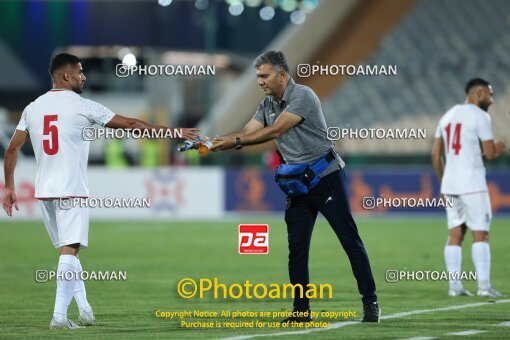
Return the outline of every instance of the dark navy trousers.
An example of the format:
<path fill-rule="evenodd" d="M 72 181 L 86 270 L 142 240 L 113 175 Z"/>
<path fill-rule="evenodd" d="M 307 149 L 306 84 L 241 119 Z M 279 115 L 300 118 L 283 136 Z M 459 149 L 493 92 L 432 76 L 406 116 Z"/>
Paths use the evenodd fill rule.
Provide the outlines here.
<path fill-rule="evenodd" d="M 319 212 L 325 217 L 336 234 L 349 259 L 353 273 L 357 281 L 358 289 L 364 302 L 378 301 L 375 292 L 375 285 L 367 253 L 358 233 L 356 224 L 352 216 L 347 196 L 345 184 L 345 175 L 342 169 L 324 176 L 317 185 L 307 195 L 288 198 L 285 216 L 288 234 L 289 256 L 289 273 L 291 285 L 301 284 L 305 292 L 309 279 L 309 270 L 308 266 L 310 242 L 316 218 Z M 301 298 L 297 287 L 295 293 L 294 308 L 301 310 L 309 309 L 309 299 L 305 297 Z"/>

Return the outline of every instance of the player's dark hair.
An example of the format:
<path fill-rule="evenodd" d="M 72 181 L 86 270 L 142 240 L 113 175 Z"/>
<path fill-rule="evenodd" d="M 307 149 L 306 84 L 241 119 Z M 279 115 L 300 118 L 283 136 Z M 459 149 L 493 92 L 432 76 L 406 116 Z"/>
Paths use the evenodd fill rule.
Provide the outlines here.
<path fill-rule="evenodd" d="M 471 89 L 478 86 L 484 86 L 488 87 L 490 84 L 489 82 L 483 79 L 479 78 L 473 78 L 467 82 L 465 89 L 465 93 L 468 94 Z"/>
<path fill-rule="evenodd" d="M 289 73 L 289 67 L 285 55 L 280 51 L 267 51 L 257 57 L 254 62 L 254 67 L 259 68 L 263 64 L 270 64 L 284 70 L 285 72 Z"/>
<path fill-rule="evenodd" d="M 60 69 L 66 66 L 70 65 L 74 65 L 81 62 L 81 60 L 77 57 L 73 55 L 66 53 L 61 53 L 56 55 L 51 59 L 50 63 L 49 72 L 52 78 L 53 78 L 56 72 Z"/>

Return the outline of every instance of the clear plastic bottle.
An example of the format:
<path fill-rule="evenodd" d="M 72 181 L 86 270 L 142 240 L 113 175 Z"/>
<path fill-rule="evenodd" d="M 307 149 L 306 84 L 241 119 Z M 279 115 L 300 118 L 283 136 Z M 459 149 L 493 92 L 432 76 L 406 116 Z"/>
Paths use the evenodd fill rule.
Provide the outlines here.
<path fill-rule="evenodd" d="M 194 141 L 190 140 L 185 140 L 177 145 L 177 151 L 182 152 L 193 149 L 198 149 L 198 143 Z"/>

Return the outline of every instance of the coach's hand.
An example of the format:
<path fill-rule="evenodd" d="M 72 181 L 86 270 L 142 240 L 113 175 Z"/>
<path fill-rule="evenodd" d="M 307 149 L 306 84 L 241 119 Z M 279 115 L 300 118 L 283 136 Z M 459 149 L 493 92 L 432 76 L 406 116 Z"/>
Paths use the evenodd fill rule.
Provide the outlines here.
<path fill-rule="evenodd" d="M 17 197 L 15 192 L 14 189 L 9 188 L 5 188 L 3 199 L 3 208 L 6 212 L 8 216 L 12 217 L 12 206 L 14 205 L 15 208 L 18 212 L 19 210 L 17 203 Z"/>
<path fill-rule="evenodd" d="M 224 137 L 217 137 L 212 140 L 213 144 L 212 148 L 211 146 L 211 151 L 227 150 L 235 147 L 235 137 L 230 137 L 226 136 Z"/>

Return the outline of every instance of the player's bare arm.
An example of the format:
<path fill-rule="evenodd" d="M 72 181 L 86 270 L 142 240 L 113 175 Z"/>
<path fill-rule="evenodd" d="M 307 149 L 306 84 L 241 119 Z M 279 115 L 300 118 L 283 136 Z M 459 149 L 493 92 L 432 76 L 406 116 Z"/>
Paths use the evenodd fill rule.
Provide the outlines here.
<path fill-rule="evenodd" d="M 17 197 L 15 191 L 14 176 L 14 172 L 17 161 L 19 151 L 28 138 L 28 136 L 26 132 L 20 130 L 16 130 L 5 153 L 4 164 L 5 183 L 5 187 L 3 199 L 3 209 L 6 211 L 7 215 L 12 217 L 12 207 L 14 206 L 16 210 L 19 210 L 17 203 Z"/>
<path fill-rule="evenodd" d="M 433 168 L 438 179 L 440 183 L 441 181 L 443 176 L 444 170 L 444 165 L 443 160 L 442 158 L 444 154 L 444 150 L 443 139 L 441 138 L 435 138 L 434 143 L 434 144 L 431 155 Z"/>
<path fill-rule="evenodd" d="M 304 118 L 284 110 L 272 126 L 263 127 L 251 132 L 237 136 L 232 136 L 228 135 L 217 138 L 214 141 L 214 146 L 210 149 L 214 151 L 232 149 L 235 145 L 235 138 L 239 137 L 243 146 L 260 144 L 277 138 L 301 122 Z M 259 127 L 263 126 L 261 123 L 257 122 Z"/>
<path fill-rule="evenodd" d="M 506 147 L 504 143 L 505 142 L 499 141 L 495 143 L 496 151 L 496 158 L 506 153 Z"/>
<path fill-rule="evenodd" d="M 128 129 L 151 130 L 166 131 L 170 129 L 175 131 L 175 128 L 173 128 L 157 125 L 150 124 L 141 120 L 127 117 L 120 115 L 116 114 L 106 125 L 106 127 L 117 129 Z M 196 139 L 200 130 L 197 128 L 181 128 L 183 133 L 182 138 L 185 139 Z"/>
<path fill-rule="evenodd" d="M 500 156 L 505 153 L 505 147 L 504 143 L 500 141 L 495 143 L 494 140 L 482 141 L 482 146 L 484 154 L 487 159 L 488 160 L 492 160 L 496 159 Z"/>

